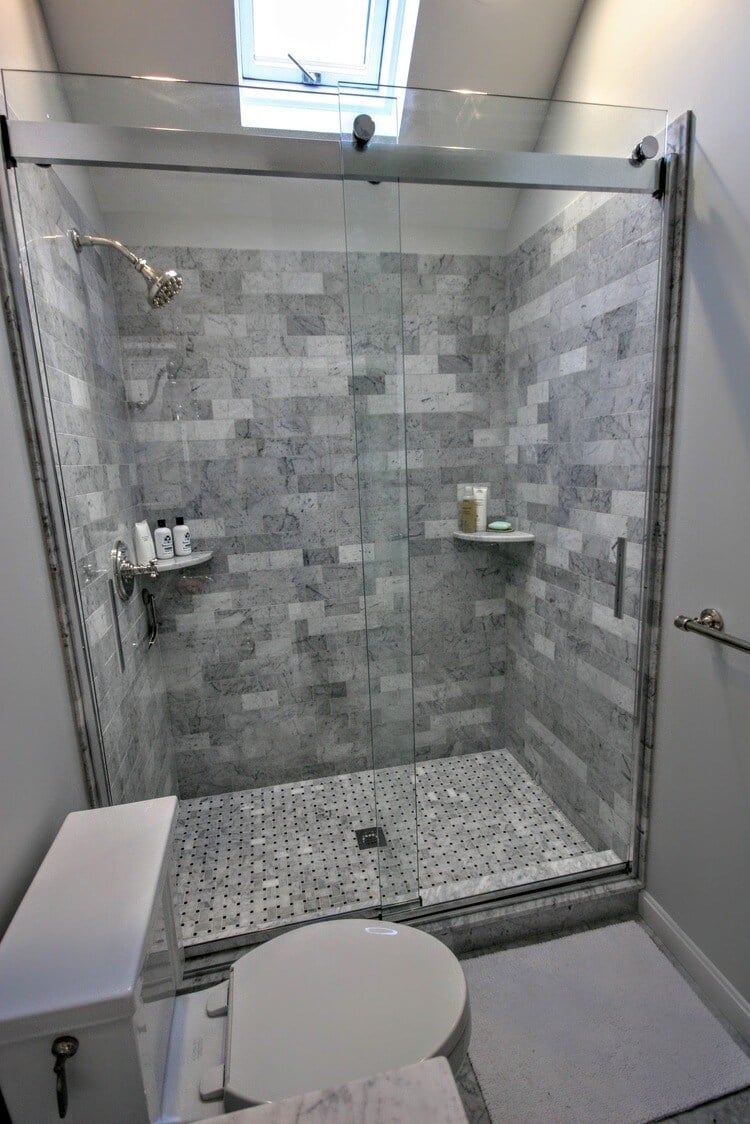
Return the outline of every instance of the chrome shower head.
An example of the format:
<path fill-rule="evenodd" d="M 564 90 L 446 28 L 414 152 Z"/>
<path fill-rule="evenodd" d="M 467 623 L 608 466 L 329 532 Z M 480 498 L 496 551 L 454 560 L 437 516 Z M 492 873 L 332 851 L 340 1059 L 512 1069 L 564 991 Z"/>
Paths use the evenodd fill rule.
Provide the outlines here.
<path fill-rule="evenodd" d="M 155 308 L 162 308 L 171 301 L 181 289 L 182 279 L 173 269 L 158 273 L 144 263 L 144 267 L 140 271 L 146 280 L 148 288 L 147 297 L 150 305 Z"/>
<path fill-rule="evenodd" d="M 143 277 L 147 285 L 147 298 L 150 305 L 155 308 L 162 308 L 176 296 L 182 285 L 182 278 L 173 270 L 160 272 L 152 267 L 145 259 L 139 258 L 120 242 L 106 237 L 83 235 L 72 229 L 69 234 L 75 250 L 80 253 L 85 247 L 97 245 L 113 247 L 124 256 Z"/>

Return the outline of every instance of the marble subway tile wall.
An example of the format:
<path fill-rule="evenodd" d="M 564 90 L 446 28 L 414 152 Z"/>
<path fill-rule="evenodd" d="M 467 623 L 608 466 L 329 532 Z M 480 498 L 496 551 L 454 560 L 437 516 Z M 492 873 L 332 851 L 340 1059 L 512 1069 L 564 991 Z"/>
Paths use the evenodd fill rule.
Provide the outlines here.
<path fill-rule="evenodd" d="M 350 252 L 347 256 L 352 353 L 353 397 L 359 488 L 360 520 L 363 543 L 363 583 L 374 765 L 380 767 L 411 764 L 414 758 L 414 707 L 412 669 L 412 633 L 410 607 L 409 536 L 407 493 L 401 254 L 384 252 Z M 396 832 L 385 825 L 387 836 L 396 839 Z"/>
<path fill-rule="evenodd" d="M 503 338 L 507 322 L 504 259 L 486 256 L 409 254 L 403 256 L 403 286 L 411 594 L 417 758 L 426 759 L 500 748 L 507 743 L 504 698 L 505 643 L 505 575 L 502 556 L 498 549 L 459 542 L 452 537 L 457 525 L 458 484 L 481 481 L 490 485 L 489 517 L 503 515 L 506 505 L 504 481 Z"/>
<path fill-rule="evenodd" d="M 130 399 L 148 399 L 157 374 L 171 359 L 181 365 L 173 380 L 163 376 L 155 402 L 145 410 L 131 406 L 148 517 L 185 515 L 197 546 L 215 551 L 207 568 L 160 580 L 159 609 L 182 796 L 199 795 L 357 770 L 371 765 L 368 642 L 376 765 L 409 761 L 413 747 L 411 658 L 413 653 L 419 757 L 469 752 L 502 745 L 503 593 L 499 559 L 493 552 L 454 543 L 458 481 L 488 479 L 497 495 L 504 466 L 498 447 L 502 430 L 497 376 L 503 353 L 491 329 L 504 320 L 499 264 L 489 258 L 405 258 L 403 359 L 399 255 L 271 252 L 159 247 L 138 251 L 181 270 L 185 284 L 180 296 L 154 320 L 141 305 L 138 277 L 116 266 L 117 305 Z M 410 563 L 406 547 L 402 361 L 406 370 Z M 354 369 L 349 356 L 348 266 L 356 319 Z M 363 491 L 358 492 L 355 459 L 355 421 Z"/>
<path fill-rule="evenodd" d="M 178 269 L 185 280 L 181 295 L 152 320 L 142 302 L 139 277 L 120 267 L 116 275 L 120 329 L 130 398 L 148 397 L 158 373 L 171 358 L 181 365 L 173 381 L 163 377 L 155 403 L 144 411 L 131 406 L 146 511 L 151 521 L 183 514 L 191 528 L 195 546 L 215 552 L 207 567 L 160 579 L 157 596 L 181 795 L 187 797 L 365 769 L 371 762 L 360 530 L 348 342 L 347 285 L 344 253 L 248 251 L 160 247 L 139 252 Z"/>
<path fill-rule="evenodd" d="M 27 253 L 46 381 L 46 402 L 70 524 L 86 632 L 90 651 L 109 778 L 114 803 L 160 796 L 175 790 L 171 732 L 159 649 L 147 650 L 147 627 L 139 595 L 118 608 L 126 670 L 119 669 L 109 591 L 110 552 L 117 537 L 130 542 L 133 522 L 143 517 L 130 419 L 128 415 L 108 252 L 90 249 L 78 256 L 66 232 L 73 228 L 97 231 L 53 171 L 24 165 L 17 172 L 24 242 Z"/>
<path fill-rule="evenodd" d="M 636 653 L 643 544 L 661 210 L 655 200 L 638 196 L 582 196 L 506 258 L 509 306 L 504 375 L 507 420 L 506 485 L 509 512 L 538 538 L 527 563 L 508 570 L 506 589 L 507 627 L 506 706 L 511 749 L 596 848 L 611 848 L 626 859 L 632 822 Z M 624 618 L 614 618 L 615 539 L 628 539 Z"/>

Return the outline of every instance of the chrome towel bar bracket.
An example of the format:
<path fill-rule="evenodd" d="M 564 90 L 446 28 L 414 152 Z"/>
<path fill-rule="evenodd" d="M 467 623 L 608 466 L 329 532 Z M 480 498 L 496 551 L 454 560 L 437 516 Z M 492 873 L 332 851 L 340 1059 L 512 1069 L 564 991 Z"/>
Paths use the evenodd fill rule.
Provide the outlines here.
<path fill-rule="evenodd" d="M 697 617 L 677 616 L 674 621 L 675 626 L 684 631 L 695 632 L 701 635 L 706 636 L 725 645 L 741 651 L 750 652 L 750 642 L 732 636 L 724 632 L 724 620 L 720 612 L 714 608 L 702 609 Z"/>

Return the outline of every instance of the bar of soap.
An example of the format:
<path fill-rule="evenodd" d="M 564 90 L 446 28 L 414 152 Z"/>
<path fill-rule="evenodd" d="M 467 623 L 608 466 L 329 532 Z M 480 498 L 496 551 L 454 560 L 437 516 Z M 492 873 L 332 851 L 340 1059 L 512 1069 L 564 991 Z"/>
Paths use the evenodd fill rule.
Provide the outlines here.
<path fill-rule="evenodd" d="M 487 529 L 490 531 L 501 532 L 509 531 L 513 528 L 510 522 L 499 520 L 497 521 L 489 522 Z"/>

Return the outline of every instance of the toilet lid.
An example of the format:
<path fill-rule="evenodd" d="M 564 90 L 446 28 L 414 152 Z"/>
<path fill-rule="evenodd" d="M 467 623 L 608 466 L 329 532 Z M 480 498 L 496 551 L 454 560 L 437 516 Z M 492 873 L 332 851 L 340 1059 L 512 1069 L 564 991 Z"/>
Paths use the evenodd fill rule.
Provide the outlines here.
<path fill-rule="evenodd" d="M 339 1085 L 358 1078 L 407 1065 L 437 1055 L 449 1055 L 461 1037 L 469 1017 L 465 976 L 455 955 L 435 938 L 410 927 L 369 920 L 339 920 L 313 924 L 275 938 L 237 960 L 231 971 L 229 1025 L 224 1101 L 227 1110 Z"/>

